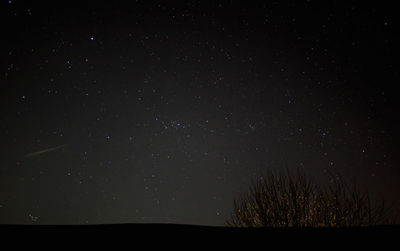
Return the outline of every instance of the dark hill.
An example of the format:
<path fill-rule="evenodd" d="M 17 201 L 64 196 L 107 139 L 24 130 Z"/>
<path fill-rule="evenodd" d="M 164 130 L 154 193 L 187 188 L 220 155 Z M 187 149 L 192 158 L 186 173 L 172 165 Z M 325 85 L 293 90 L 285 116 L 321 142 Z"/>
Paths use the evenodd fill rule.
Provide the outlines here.
<path fill-rule="evenodd" d="M 365 232 L 400 231 L 400 225 L 385 225 L 365 227 L 328 228 L 259 228 L 239 228 L 235 227 L 213 226 L 194 225 L 184 224 L 166 224 L 160 223 L 150 224 L 129 223 L 125 224 L 103 224 L 81 225 L 33 225 L 11 224 L 0 224 L 0 231 L 33 231 L 60 230 L 65 231 L 74 230 L 91 231 L 93 230 L 98 231 L 121 230 L 123 231 L 128 230 L 139 230 L 143 232 L 150 231 L 176 231 L 199 232 L 213 232 L 248 233 L 273 232 L 279 233 L 302 232 L 327 232 L 325 233 L 334 232 Z"/>

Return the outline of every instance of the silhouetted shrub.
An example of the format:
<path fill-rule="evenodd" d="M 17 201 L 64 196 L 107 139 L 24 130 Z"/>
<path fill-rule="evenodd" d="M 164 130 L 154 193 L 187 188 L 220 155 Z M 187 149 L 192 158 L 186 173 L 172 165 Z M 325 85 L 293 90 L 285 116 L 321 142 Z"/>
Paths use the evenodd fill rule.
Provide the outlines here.
<path fill-rule="evenodd" d="M 339 175 L 332 176 L 333 178 L 325 186 L 318 185 L 307 178 L 304 174 L 299 171 L 293 176 L 289 171 L 287 173 L 278 175 L 271 173 L 259 180 L 252 183 L 247 193 L 242 196 L 239 200 L 234 200 L 234 211 L 231 215 L 231 217 L 226 223 L 227 226 L 253 227 L 335 227 L 358 226 L 367 226 L 383 224 L 385 221 L 387 211 L 383 201 L 375 203 L 371 201 L 369 193 L 365 191 L 361 191 L 357 186 L 348 186 Z"/>

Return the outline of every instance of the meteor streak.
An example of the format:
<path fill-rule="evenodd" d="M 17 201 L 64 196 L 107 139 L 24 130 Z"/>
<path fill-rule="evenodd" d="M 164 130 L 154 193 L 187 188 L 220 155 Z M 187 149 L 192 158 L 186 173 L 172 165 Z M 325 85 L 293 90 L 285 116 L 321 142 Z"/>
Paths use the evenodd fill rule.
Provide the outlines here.
<path fill-rule="evenodd" d="M 67 145 L 68 144 L 64 144 L 64 145 L 57 146 L 55 147 L 49 148 L 42 150 L 26 154 L 24 157 L 25 158 L 35 157 L 35 156 L 45 153 L 51 152 L 61 148 Z"/>

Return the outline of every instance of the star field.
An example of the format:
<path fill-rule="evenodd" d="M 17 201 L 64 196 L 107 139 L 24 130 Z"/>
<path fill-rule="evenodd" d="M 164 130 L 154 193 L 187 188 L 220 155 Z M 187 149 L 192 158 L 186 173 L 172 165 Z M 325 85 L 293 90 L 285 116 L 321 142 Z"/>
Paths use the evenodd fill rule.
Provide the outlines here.
<path fill-rule="evenodd" d="M 1 98 L 0 151 L 0 223 L 50 224 L 147 223 L 179 223 L 209 225 L 223 225 L 230 213 L 235 198 L 246 189 L 252 179 L 258 179 L 269 170 L 302 169 L 323 181 L 328 170 L 338 170 L 346 177 L 368 187 L 374 194 L 392 199 L 398 198 L 400 192 L 397 147 L 398 139 L 396 94 L 394 84 L 398 82 L 398 38 L 394 35 L 399 26 L 389 5 L 385 7 L 343 2 L 321 3 L 314 1 L 279 2 L 187 1 L 183 2 L 137 1 L 130 3 L 38 3 L 12 0 L 2 2 L 1 11 L 4 38 L 0 63 Z"/>

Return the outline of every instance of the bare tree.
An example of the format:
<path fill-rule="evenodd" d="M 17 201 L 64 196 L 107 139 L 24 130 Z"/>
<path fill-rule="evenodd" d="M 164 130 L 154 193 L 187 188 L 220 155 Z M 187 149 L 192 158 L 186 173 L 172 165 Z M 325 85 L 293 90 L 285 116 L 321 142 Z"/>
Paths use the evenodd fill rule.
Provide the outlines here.
<path fill-rule="evenodd" d="M 382 224 L 385 222 L 387 211 L 383 200 L 379 202 L 373 203 L 368 192 L 362 190 L 355 186 L 348 186 L 340 175 L 332 175 L 330 182 L 326 185 L 322 186 L 315 183 L 306 177 L 303 173 L 299 171 L 293 176 L 288 170 L 287 173 L 278 175 L 270 173 L 261 179 L 252 183 L 247 193 L 242 196 L 239 200 L 234 200 L 234 210 L 230 218 L 226 223 L 227 226 L 254 227 L 334 227 L 357 226 L 368 226 Z"/>

